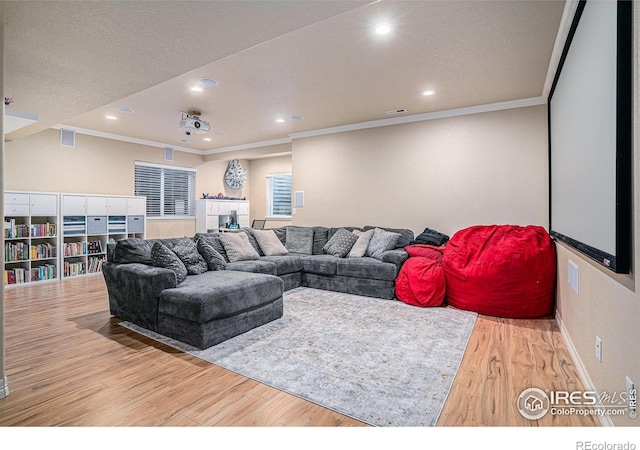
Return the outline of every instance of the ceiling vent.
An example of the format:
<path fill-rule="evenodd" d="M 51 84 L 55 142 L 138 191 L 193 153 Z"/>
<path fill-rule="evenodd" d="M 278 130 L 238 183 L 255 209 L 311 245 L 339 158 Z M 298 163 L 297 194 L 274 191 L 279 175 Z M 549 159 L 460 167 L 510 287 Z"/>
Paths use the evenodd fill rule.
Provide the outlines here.
<path fill-rule="evenodd" d="M 389 110 L 391 111 L 386 111 L 386 114 L 391 115 L 407 113 L 407 110 L 403 108 L 398 108 L 400 109 Z"/>

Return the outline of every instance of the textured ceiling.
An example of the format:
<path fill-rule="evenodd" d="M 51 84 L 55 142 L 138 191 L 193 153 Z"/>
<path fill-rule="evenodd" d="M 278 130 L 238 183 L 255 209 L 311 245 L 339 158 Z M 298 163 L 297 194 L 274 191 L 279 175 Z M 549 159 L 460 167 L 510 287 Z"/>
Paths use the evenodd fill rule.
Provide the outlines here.
<path fill-rule="evenodd" d="M 16 99 L 10 107 L 40 115 L 40 122 L 10 133 L 7 138 L 13 140 L 55 125 L 80 128 L 204 152 L 222 148 L 287 138 L 290 134 L 386 118 L 388 109 L 405 108 L 409 115 L 541 96 L 565 2 L 558 1 L 382 1 L 374 2 L 342 1 L 84 2 L 0 2 L 5 32 L 5 94 Z M 177 127 L 181 111 L 200 110 L 204 119 L 225 136 L 194 134 L 188 137 Z M 219 85 L 195 93 L 189 89 L 203 76 L 218 79 Z M 385 37 L 372 34 L 372 25 L 381 21 L 393 24 L 393 32 Z M 117 113 L 119 106 L 134 109 L 134 114 Z M 420 95 L 427 88 L 437 91 L 432 97 Z M 304 116 L 304 121 L 290 121 L 292 115 Z M 105 115 L 116 115 L 116 120 L 105 119 Z"/>

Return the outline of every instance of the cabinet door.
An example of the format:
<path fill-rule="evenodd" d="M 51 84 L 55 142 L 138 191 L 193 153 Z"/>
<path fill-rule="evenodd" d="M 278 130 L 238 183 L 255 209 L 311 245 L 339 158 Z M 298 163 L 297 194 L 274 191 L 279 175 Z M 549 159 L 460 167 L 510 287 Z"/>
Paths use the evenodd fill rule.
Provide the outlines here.
<path fill-rule="evenodd" d="M 4 201 L 6 205 L 6 203 L 13 204 L 29 204 L 29 194 L 27 193 L 6 192 L 4 195 Z"/>
<path fill-rule="evenodd" d="M 249 214 L 249 203 L 247 202 L 240 202 L 238 205 L 238 214 L 240 215 Z"/>
<path fill-rule="evenodd" d="M 134 197 L 127 199 L 127 215 L 135 215 L 139 216 L 141 215 L 145 215 L 145 197 Z"/>
<path fill-rule="evenodd" d="M 53 194 L 31 194 L 30 197 L 31 202 L 30 205 L 30 215 L 51 216 L 57 216 L 57 195 Z"/>
<path fill-rule="evenodd" d="M 108 199 L 108 215 L 127 215 L 127 197 L 112 197 Z"/>
<path fill-rule="evenodd" d="M 64 195 L 62 202 L 63 203 L 62 210 L 62 214 L 71 216 L 74 215 L 86 215 L 86 196 Z"/>
<path fill-rule="evenodd" d="M 107 202 L 108 198 L 100 196 L 88 196 L 87 199 L 87 205 L 86 207 L 87 215 L 96 216 L 106 216 L 108 211 L 107 206 Z"/>
<path fill-rule="evenodd" d="M 219 213 L 218 202 L 214 201 L 206 201 L 206 214 L 209 215 L 216 215 Z"/>
<path fill-rule="evenodd" d="M 222 201 L 224 202 L 217 202 L 218 210 L 218 214 L 221 215 L 229 215 L 230 208 L 229 207 L 229 203 Z"/>

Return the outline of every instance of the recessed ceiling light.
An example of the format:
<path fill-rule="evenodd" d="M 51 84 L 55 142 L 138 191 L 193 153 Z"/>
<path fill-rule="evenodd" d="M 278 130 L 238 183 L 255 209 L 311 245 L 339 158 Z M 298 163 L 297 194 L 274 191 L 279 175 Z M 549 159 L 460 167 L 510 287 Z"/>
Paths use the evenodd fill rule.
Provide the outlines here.
<path fill-rule="evenodd" d="M 430 96 L 435 94 L 435 91 L 433 90 L 427 90 L 422 93 L 423 96 Z"/>
<path fill-rule="evenodd" d="M 112 115 L 107 115 L 104 117 L 110 120 L 117 120 L 117 117 Z"/>
<path fill-rule="evenodd" d="M 203 138 L 204 141 L 208 141 L 206 142 L 213 140 L 210 138 Z"/>
<path fill-rule="evenodd" d="M 295 115 L 293 117 L 292 115 L 290 119 L 293 121 L 299 121 L 304 120 L 304 118 L 303 116 Z"/>
<path fill-rule="evenodd" d="M 118 108 L 117 111 L 121 113 L 131 114 L 135 112 L 134 110 L 129 108 L 124 108 L 124 107 L 122 108 Z"/>
<path fill-rule="evenodd" d="M 220 85 L 218 84 L 220 83 L 216 80 L 212 78 L 203 77 L 198 79 L 198 82 L 203 85 L 212 87 Z"/>
<path fill-rule="evenodd" d="M 374 32 L 379 35 L 386 35 L 390 34 L 392 30 L 392 26 L 390 24 L 386 23 L 378 23 L 374 28 Z"/>
<path fill-rule="evenodd" d="M 276 121 L 278 123 L 284 123 L 285 121 L 285 119 L 281 118 L 277 118 Z"/>
<path fill-rule="evenodd" d="M 196 92 L 201 92 L 204 90 L 200 87 L 198 86 L 194 86 L 190 88 L 191 91 Z"/>

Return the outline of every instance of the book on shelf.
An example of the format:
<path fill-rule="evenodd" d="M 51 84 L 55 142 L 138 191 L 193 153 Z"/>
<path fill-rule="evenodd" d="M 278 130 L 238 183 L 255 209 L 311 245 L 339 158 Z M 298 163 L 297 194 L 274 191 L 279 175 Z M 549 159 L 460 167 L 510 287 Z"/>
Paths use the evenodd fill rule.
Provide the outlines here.
<path fill-rule="evenodd" d="M 31 268 L 31 281 L 38 281 L 54 279 L 56 278 L 56 266 L 52 264 L 48 264 L 42 266 Z"/>
<path fill-rule="evenodd" d="M 31 245 L 30 252 L 30 259 L 34 260 L 41 259 L 48 259 L 55 258 L 57 253 L 56 248 L 53 244 L 49 243 L 42 243 L 44 244 Z"/>
<path fill-rule="evenodd" d="M 17 268 L 13 269 L 8 269 L 4 271 L 4 284 L 19 284 L 24 283 L 29 281 L 29 273 L 27 269 L 21 268 Z"/>
<path fill-rule="evenodd" d="M 57 237 L 57 224 L 46 223 L 44 224 L 31 224 L 30 231 L 31 237 Z"/>
<path fill-rule="evenodd" d="M 104 260 L 104 257 L 90 257 L 88 263 L 88 268 L 87 272 L 90 273 L 94 273 L 101 272 L 102 264 Z"/>
<path fill-rule="evenodd" d="M 29 237 L 29 233 L 30 229 L 28 224 L 18 224 L 15 219 L 10 219 L 4 221 L 4 237 L 9 239 L 16 238 L 24 238 Z"/>
<path fill-rule="evenodd" d="M 86 267 L 84 262 L 65 262 L 63 268 L 64 272 L 64 276 L 67 277 L 81 275 L 85 273 L 85 267 Z"/>
<path fill-rule="evenodd" d="M 87 243 L 83 241 L 81 242 L 68 242 L 64 243 L 64 257 L 75 256 L 81 256 L 87 254 Z"/>
<path fill-rule="evenodd" d="M 95 241 L 88 241 L 87 244 L 87 254 L 90 254 L 103 253 L 103 249 L 102 242 L 99 240 Z"/>
<path fill-rule="evenodd" d="M 4 262 L 13 262 L 24 261 L 29 259 L 29 245 L 25 242 L 5 242 L 4 249 Z"/>

